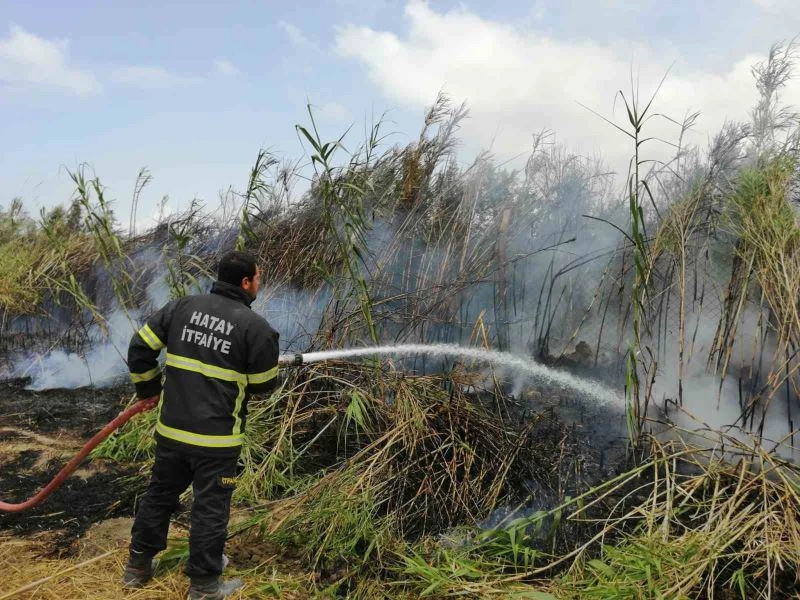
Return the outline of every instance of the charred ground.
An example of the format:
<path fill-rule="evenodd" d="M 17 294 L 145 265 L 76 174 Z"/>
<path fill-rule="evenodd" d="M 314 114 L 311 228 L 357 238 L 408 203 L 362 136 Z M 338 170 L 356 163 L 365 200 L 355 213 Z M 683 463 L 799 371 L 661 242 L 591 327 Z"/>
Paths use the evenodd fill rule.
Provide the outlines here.
<path fill-rule="evenodd" d="M 104 389 L 53 390 L 34 392 L 25 389 L 26 380 L 0 381 L 0 488 L 3 502 L 23 502 L 48 483 L 89 438 L 118 413 L 129 398 L 131 390 L 124 386 Z M 47 533 L 42 548 L 43 555 L 62 555 L 69 552 L 74 541 L 94 523 L 115 517 L 132 515 L 137 494 L 141 492 L 142 480 L 139 467 L 98 460 L 86 463 L 58 489 L 40 505 L 22 513 L 0 514 L 0 532 L 20 536 Z"/>

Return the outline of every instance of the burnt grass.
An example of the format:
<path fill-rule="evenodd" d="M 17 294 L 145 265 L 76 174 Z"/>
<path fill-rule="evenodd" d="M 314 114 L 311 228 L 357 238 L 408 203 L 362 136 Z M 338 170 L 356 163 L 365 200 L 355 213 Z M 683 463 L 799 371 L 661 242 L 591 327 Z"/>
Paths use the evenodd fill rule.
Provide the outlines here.
<path fill-rule="evenodd" d="M 28 536 L 44 532 L 52 533 L 43 547 L 43 555 L 65 556 L 74 542 L 94 523 L 115 517 L 132 516 L 137 495 L 143 491 L 144 485 L 138 467 L 121 465 L 106 461 L 85 462 L 82 466 L 90 465 L 89 475 L 84 478 L 73 475 L 39 505 L 19 513 L 0 513 L 0 534 Z M 85 388 L 66 390 L 29 391 L 24 389 L 26 380 L 0 381 L 0 428 L 16 429 L 54 437 L 62 434 L 80 442 L 86 441 L 119 413 L 132 392 L 132 387 L 125 386 L 101 389 Z M 33 468 L 45 450 L 27 449 L 21 452 L 0 454 L 0 500 L 14 503 L 21 502 L 32 496 L 55 476 L 70 457 L 53 458 L 37 468 Z M 0 444 L 16 441 L 14 432 L 0 432 Z"/>
<path fill-rule="evenodd" d="M 15 427 L 29 431 L 46 434 L 65 430 L 83 439 L 88 439 L 120 412 L 134 391 L 132 384 L 105 388 L 53 389 L 38 391 L 25 390 L 25 386 L 30 382 L 26 377 L 0 381 L 0 427 Z"/>

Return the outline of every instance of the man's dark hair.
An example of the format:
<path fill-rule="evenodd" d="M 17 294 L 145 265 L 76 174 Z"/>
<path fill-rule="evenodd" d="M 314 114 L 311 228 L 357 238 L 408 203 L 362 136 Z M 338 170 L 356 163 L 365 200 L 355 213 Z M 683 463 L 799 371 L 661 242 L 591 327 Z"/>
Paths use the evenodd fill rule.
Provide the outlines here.
<path fill-rule="evenodd" d="M 240 286 L 243 278 L 255 276 L 257 263 L 255 257 L 246 252 L 236 251 L 232 251 L 225 254 L 219 262 L 217 280 L 237 286 Z"/>

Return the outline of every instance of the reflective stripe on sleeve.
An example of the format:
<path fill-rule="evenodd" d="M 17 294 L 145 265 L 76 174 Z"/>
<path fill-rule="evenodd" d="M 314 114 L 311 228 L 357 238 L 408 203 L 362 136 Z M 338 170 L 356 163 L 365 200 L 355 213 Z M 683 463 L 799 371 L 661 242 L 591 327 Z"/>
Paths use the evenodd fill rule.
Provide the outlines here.
<path fill-rule="evenodd" d="M 149 381 L 159 376 L 161 372 L 160 366 L 156 366 L 156 367 L 147 371 L 143 373 L 135 373 L 131 372 L 130 376 L 133 383 L 140 383 Z"/>
<path fill-rule="evenodd" d="M 278 367 L 276 366 L 264 372 L 252 374 L 247 374 L 247 379 L 248 383 L 253 384 L 260 384 L 269 381 L 277 376 L 278 372 Z"/>
<path fill-rule="evenodd" d="M 152 330 L 146 323 L 138 332 L 139 335 L 142 339 L 152 350 L 157 351 L 165 347 L 165 345 Z"/>

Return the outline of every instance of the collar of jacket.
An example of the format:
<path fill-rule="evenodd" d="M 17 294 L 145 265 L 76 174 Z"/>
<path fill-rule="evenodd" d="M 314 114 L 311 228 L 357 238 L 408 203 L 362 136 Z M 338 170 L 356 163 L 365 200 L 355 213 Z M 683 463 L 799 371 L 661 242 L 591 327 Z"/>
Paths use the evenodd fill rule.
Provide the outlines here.
<path fill-rule="evenodd" d="M 218 294 L 240 302 L 249 307 L 253 301 L 247 292 L 240 287 L 221 281 L 215 281 L 212 286 L 211 291 L 212 294 Z"/>

